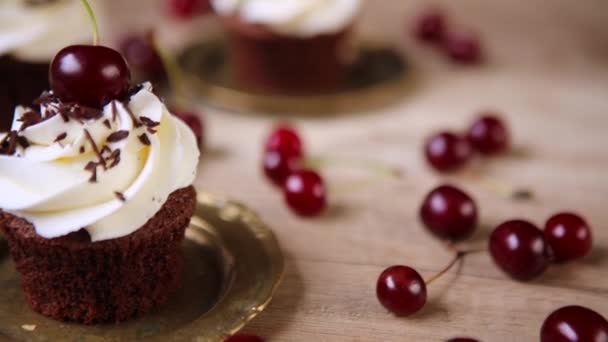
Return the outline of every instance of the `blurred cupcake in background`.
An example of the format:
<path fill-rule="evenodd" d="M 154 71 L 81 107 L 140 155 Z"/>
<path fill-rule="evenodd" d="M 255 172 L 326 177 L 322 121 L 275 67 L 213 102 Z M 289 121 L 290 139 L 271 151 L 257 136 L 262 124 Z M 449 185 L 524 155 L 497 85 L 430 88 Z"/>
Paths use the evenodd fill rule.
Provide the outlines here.
<path fill-rule="evenodd" d="M 14 115 L 14 108 L 19 104 L 29 104 L 45 90 L 49 88 L 48 81 L 48 70 L 51 59 L 60 49 L 68 45 L 89 41 L 91 36 L 90 25 L 80 2 L 71 0 L 0 0 L 0 131 L 8 130 Z"/>
<path fill-rule="evenodd" d="M 257 91 L 267 91 L 294 94 L 310 94 L 326 92 L 338 87 L 345 77 L 344 45 L 362 5 L 362 0 L 211 0 L 211 6 L 220 17 L 229 37 L 231 61 L 237 81 Z"/>

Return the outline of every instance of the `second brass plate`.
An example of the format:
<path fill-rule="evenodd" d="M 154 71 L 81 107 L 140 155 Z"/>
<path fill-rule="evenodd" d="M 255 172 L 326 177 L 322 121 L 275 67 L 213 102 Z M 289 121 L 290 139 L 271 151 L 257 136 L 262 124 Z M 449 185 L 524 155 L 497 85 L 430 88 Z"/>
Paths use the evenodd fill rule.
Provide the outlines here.
<path fill-rule="evenodd" d="M 225 109 L 242 112 L 256 112 L 278 114 L 304 114 L 321 115 L 356 112 L 372 109 L 384 105 L 401 98 L 413 85 L 413 76 L 409 64 L 398 52 L 390 48 L 369 45 L 364 44 L 358 48 L 357 61 L 348 67 L 348 81 L 333 93 L 318 95 L 288 95 L 265 93 L 239 84 L 232 76 L 229 53 L 223 40 L 214 40 L 200 43 L 191 47 L 185 51 L 180 60 L 183 69 L 189 77 L 188 81 L 193 85 L 194 96 L 201 97 L 210 104 Z"/>
<path fill-rule="evenodd" d="M 25 302 L 19 283 L 19 276 L 9 255 L 6 242 L 0 235 L 0 341 L 72 341 L 76 342 L 145 341 L 191 341 L 210 342 L 221 341 L 228 335 L 235 333 L 264 309 L 271 299 L 283 273 L 283 258 L 274 235 L 255 213 L 240 204 L 218 196 L 202 193 L 198 197 L 197 209 L 190 226 L 187 230 L 184 245 L 184 280 L 182 289 L 172 297 L 169 303 L 158 310 L 144 317 L 123 323 L 91 326 L 63 323 L 46 318 L 32 311 Z"/>

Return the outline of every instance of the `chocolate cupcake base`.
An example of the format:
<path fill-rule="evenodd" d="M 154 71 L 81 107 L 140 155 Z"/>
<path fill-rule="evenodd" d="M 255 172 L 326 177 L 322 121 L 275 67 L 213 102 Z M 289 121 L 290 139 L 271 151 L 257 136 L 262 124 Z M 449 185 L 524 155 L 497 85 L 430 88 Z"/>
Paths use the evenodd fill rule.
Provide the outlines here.
<path fill-rule="evenodd" d="M 144 314 L 166 302 L 171 294 L 181 285 L 181 245 L 186 229 L 193 214 L 196 203 L 196 192 L 192 186 L 173 192 L 158 213 L 141 228 L 132 234 L 121 238 L 92 243 L 86 229 L 55 239 L 44 239 L 36 234 L 30 222 L 0 211 L 0 228 L 4 233 L 21 279 L 22 287 L 29 305 L 37 312 L 57 320 L 89 324 L 124 321 Z"/>
<path fill-rule="evenodd" d="M 0 56 L 0 131 L 8 131 L 12 122 L 14 114 L 14 110 L 17 105 L 30 105 L 45 89 L 49 89 L 48 79 L 49 63 L 32 63 L 20 61 L 10 56 Z"/>

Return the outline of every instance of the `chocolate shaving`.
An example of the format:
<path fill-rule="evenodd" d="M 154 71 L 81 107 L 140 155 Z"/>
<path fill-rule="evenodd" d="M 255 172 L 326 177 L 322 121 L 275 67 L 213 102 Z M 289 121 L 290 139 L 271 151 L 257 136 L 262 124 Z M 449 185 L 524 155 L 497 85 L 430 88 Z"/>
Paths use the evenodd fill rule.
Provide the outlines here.
<path fill-rule="evenodd" d="M 112 168 L 119 164 L 121 160 L 121 150 L 119 149 L 115 150 L 114 150 L 111 155 L 106 159 L 108 160 L 112 160 L 112 161 L 109 167 Z"/>
<path fill-rule="evenodd" d="M 111 129 L 111 124 L 109 120 L 107 119 L 106 118 L 103 122 L 104 125 L 109 129 Z"/>
<path fill-rule="evenodd" d="M 91 162 L 87 163 L 84 169 L 87 171 L 91 171 L 97 167 L 99 165 L 98 162 L 90 161 Z"/>
<path fill-rule="evenodd" d="M 30 111 L 23 113 L 21 117 L 17 120 L 22 123 L 22 124 L 19 130 L 19 131 L 23 131 L 24 130 L 28 127 L 35 125 L 43 121 L 45 119 L 43 119 L 41 114 L 35 111 Z"/>
<path fill-rule="evenodd" d="M 143 135 L 138 136 L 139 139 L 141 143 L 148 146 L 152 144 L 151 143 L 146 133 L 141 134 Z"/>
<path fill-rule="evenodd" d="M 100 166 L 101 164 L 105 171 L 107 167 L 107 166 L 103 157 L 97 145 L 93 139 L 90 133 L 87 129 L 84 129 L 85 135 L 86 137 L 89 141 L 93 149 L 99 160 Z"/>
<path fill-rule="evenodd" d="M 92 174 L 90 178 L 89 177 L 89 182 L 92 183 L 98 182 L 97 181 L 97 169 L 96 167 L 91 170 Z"/>
<path fill-rule="evenodd" d="M 112 121 L 115 122 L 117 117 L 117 110 L 116 101 L 112 101 L 111 103 L 112 117 Z"/>
<path fill-rule="evenodd" d="M 122 201 L 122 202 L 126 202 L 126 197 L 121 192 L 115 191 L 114 193 L 118 199 Z"/>
<path fill-rule="evenodd" d="M 54 141 L 55 142 L 59 142 L 63 140 L 67 137 L 67 133 L 66 132 L 62 132 L 64 133 L 59 134 Z"/>
<path fill-rule="evenodd" d="M 65 112 L 69 116 L 77 120 L 95 120 L 100 118 L 103 116 L 103 112 L 98 109 L 80 105 L 76 104 L 62 104 L 59 109 L 60 113 Z"/>
<path fill-rule="evenodd" d="M 21 147 L 25 149 L 29 147 L 30 146 L 30 142 L 29 141 L 26 137 L 22 136 L 19 136 L 18 139 L 18 143 Z"/>
<path fill-rule="evenodd" d="M 44 91 L 38 98 L 33 101 L 34 106 L 35 105 L 45 105 L 58 101 L 58 100 L 53 93 L 48 91 Z"/>
<path fill-rule="evenodd" d="M 111 153 L 112 151 L 110 147 L 106 145 L 104 145 L 103 149 L 102 147 L 101 153 L 102 155 L 107 152 L 107 153 Z"/>
<path fill-rule="evenodd" d="M 160 125 L 160 122 L 155 121 L 145 116 L 140 116 L 140 119 L 142 123 L 146 126 L 150 128 L 156 127 L 156 126 Z"/>
<path fill-rule="evenodd" d="M 113 143 L 111 142 L 117 142 L 122 140 L 128 137 L 129 133 L 129 131 L 125 130 L 121 130 L 110 134 L 107 138 L 107 142 Z"/>
<path fill-rule="evenodd" d="M 82 154 L 85 152 L 85 147 L 83 146 L 81 146 L 79 150 L 79 153 Z"/>
<path fill-rule="evenodd" d="M 137 93 L 143 88 L 143 85 L 141 84 L 137 84 L 139 85 L 132 86 L 128 91 L 127 96 L 126 103 L 129 103 L 132 97 Z"/>
<path fill-rule="evenodd" d="M 15 154 L 18 142 L 18 135 L 17 131 L 10 131 L 5 137 L 1 142 L 0 140 L 0 154 L 8 155 L 12 155 Z"/>

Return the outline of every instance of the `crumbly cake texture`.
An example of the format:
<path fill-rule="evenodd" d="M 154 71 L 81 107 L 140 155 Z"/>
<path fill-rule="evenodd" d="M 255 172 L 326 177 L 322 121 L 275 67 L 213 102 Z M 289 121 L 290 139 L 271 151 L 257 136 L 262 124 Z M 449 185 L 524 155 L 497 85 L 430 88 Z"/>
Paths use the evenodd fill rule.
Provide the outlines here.
<path fill-rule="evenodd" d="M 165 303 L 169 297 L 181 284 L 182 255 L 181 246 L 186 229 L 194 212 L 196 201 L 196 192 L 191 186 L 173 192 L 159 211 L 140 229 L 124 237 L 92 243 L 88 234 L 84 229 L 60 238 L 46 239 L 37 235 L 31 223 L 13 215 L 0 211 L 0 228 L 4 233 L 17 269 L 21 276 L 21 282 L 27 302 L 35 311 L 58 320 L 88 324 L 118 322 L 142 315 Z"/>

